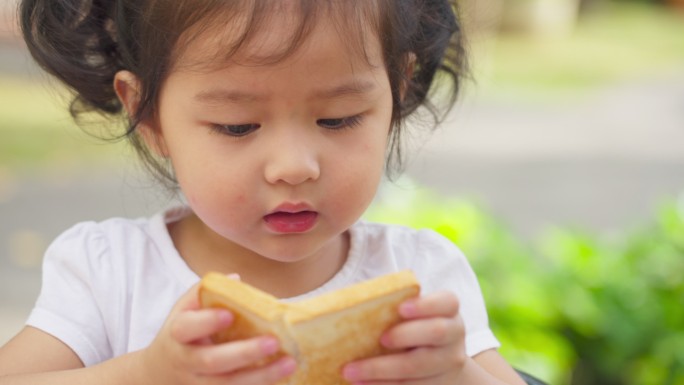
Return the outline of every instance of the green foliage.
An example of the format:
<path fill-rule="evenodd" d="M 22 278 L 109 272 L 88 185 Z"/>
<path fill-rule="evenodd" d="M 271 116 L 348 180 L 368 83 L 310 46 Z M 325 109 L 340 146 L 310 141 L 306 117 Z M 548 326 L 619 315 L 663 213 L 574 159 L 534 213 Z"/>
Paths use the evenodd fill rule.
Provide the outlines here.
<path fill-rule="evenodd" d="M 468 256 L 479 278 L 488 305 L 491 326 L 503 344 L 501 351 L 514 365 L 556 384 L 613 385 L 684 385 L 684 221 L 684 206 L 671 203 L 664 205 L 655 223 L 618 239 L 604 239 L 597 235 L 576 230 L 555 228 L 542 235 L 537 242 L 527 243 L 518 239 L 495 218 L 477 205 L 466 201 L 441 198 L 428 192 L 413 192 L 378 201 L 369 212 L 368 219 L 434 229 L 458 244 Z"/>

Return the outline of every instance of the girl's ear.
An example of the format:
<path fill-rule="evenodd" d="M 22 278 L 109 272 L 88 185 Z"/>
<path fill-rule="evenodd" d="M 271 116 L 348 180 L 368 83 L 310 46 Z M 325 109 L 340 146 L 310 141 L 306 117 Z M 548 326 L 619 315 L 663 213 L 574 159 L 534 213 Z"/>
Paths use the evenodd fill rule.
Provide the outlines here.
<path fill-rule="evenodd" d="M 136 115 L 139 106 L 141 93 L 141 85 L 137 76 L 129 71 L 123 70 L 116 73 L 113 83 L 114 89 L 127 114 L 130 119 Z M 161 131 L 153 119 L 139 122 L 135 129 L 144 141 L 147 147 L 161 157 L 168 157 L 168 152 Z"/>
<path fill-rule="evenodd" d="M 411 80 L 415 69 L 416 61 L 416 56 L 414 52 L 409 52 L 406 56 L 405 61 L 406 59 L 406 71 L 405 75 L 404 80 L 401 85 L 400 91 L 400 95 L 402 102 L 405 98 L 408 87 L 408 84 Z"/>
<path fill-rule="evenodd" d="M 140 83 L 136 75 L 129 71 L 122 70 L 116 73 L 113 83 L 114 89 L 118 98 L 126 111 L 129 117 L 133 116 L 137 110 L 140 99 Z"/>

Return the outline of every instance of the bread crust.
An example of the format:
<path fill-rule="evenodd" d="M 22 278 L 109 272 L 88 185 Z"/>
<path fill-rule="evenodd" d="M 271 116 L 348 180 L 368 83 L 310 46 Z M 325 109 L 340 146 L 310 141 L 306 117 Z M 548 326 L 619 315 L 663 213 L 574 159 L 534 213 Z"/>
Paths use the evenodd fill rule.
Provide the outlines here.
<path fill-rule="evenodd" d="M 327 385 L 348 384 L 341 376 L 341 368 L 349 362 L 389 352 L 380 343 L 381 334 L 402 320 L 397 310 L 400 303 L 419 294 L 420 285 L 411 271 L 400 271 L 363 282 L 309 299 L 289 304 L 280 302 L 276 298 L 249 285 L 217 273 L 208 273 L 202 280 L 199 293 L 201 306 L 227 308 L 236 317 L 232 325 L 212 338 L 218 343 L 271 334 L 280 340 L 281 351 L 258 365 L 272 361 L 284 355 L 290 355 L 298 362 L 298 369 L 292 376 L 278 384 L 315 385 Z"/>

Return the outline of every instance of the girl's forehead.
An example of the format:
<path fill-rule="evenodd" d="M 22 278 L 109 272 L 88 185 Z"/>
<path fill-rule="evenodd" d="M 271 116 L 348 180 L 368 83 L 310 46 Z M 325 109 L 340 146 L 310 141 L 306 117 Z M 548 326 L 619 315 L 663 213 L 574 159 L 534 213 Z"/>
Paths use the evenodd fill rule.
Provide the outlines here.
<path fill-rule="evenodd" d="M 213 17 L 190 28 L 179 39 L 173 58 L 172 68 L 176 70 L 188 69 L 195 70 L 215 70 L 234 64 L 251 66 L 276 65 L 293 60 L 307 53 L 325 52 L 338 55 L 341 60 L 348 60 L 357 65 L 364 64 L 373 67 L 383 66 L 382 48 L 378 33 L 376 15 L 353 12 L 356 17 L 352 17 L 350 10 L 340 10 L 333 12 L 329 9 L 311 14 L 304 14 L 292 5 L 296 1 L 288 1 L 289 6 L 281 6 L 256 18 L 253 14 L 242 12 L 232 12 L 224 18 Z"/>

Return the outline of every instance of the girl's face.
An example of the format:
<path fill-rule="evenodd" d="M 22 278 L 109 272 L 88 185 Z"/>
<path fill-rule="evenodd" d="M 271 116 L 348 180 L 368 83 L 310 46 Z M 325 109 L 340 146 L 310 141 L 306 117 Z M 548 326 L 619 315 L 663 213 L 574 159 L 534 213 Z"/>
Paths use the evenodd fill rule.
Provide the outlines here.
<path fill-rule="evenodd" d="M 212 37 L 207 35 L 191 42 L 161 89 L 159 103 L 158 130 L 162 153 L 169 157 L 182 190 L 197 217 L 201 220 L 200 229 L 218 249 L 257 255 L 273 262 L 300 262 L 312 257 L 323 257 L 343 244 L 344 233 L 363 213 L 374 196 L 383 172 L 392 110 L 392 97 L 378 39 L 367 34 L 365 51 L 349 49 L 330 24 L 322 21 L 294 54 L 274 64 L 250 64 L 249 58 L 268 56 L 283 43 L 281 39 L 290 33 L 286 26 L 276 22 L 268 27 L 219 70 L 199 71 L 192 64 L 212 55 Z"/>

